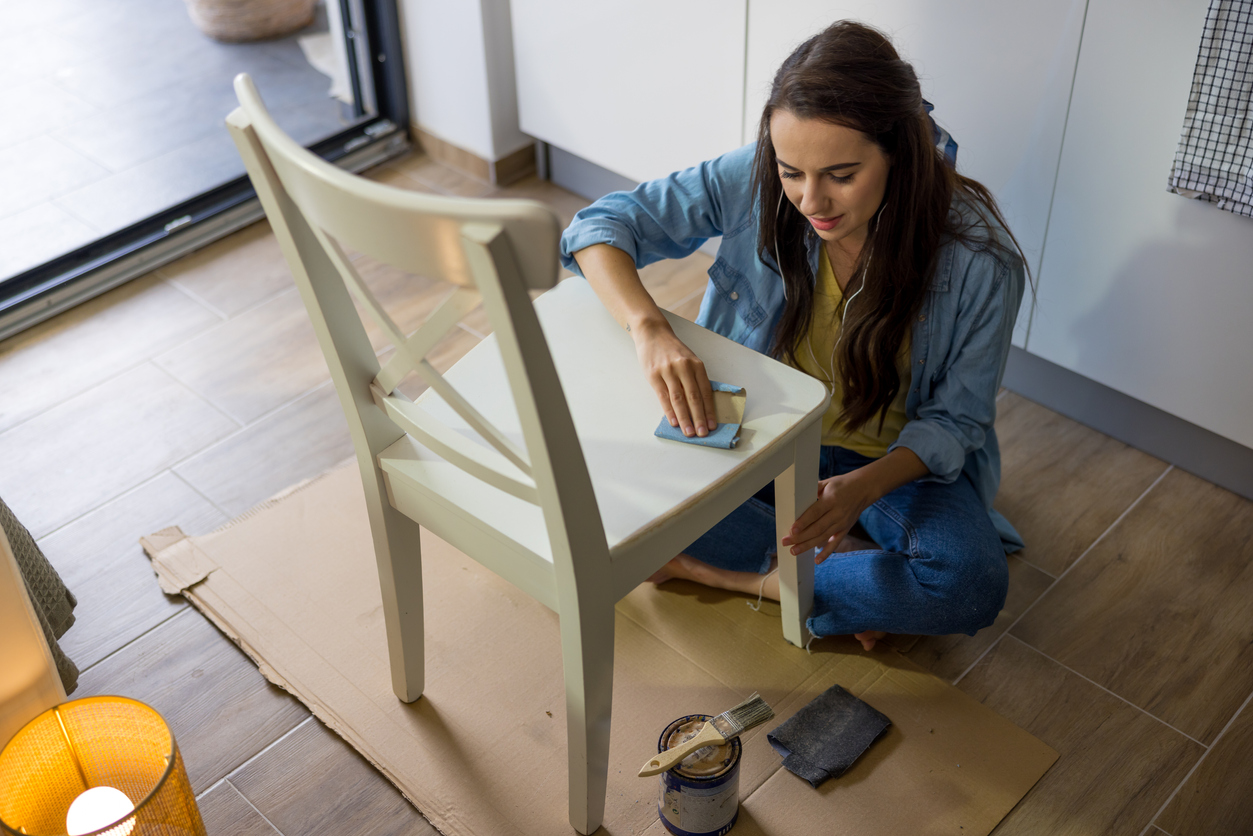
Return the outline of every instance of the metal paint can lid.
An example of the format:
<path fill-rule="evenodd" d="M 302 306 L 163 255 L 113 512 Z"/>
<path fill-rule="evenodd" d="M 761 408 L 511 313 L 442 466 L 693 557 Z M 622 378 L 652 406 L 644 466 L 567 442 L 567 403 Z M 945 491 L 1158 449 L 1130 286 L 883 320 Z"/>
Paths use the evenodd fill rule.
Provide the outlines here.
<path fill-rule="evenodd" d="M 672 769 L 679 775 L 692 781 L 711 781 L 730 771 L 739 760 L 741 749 L 740 741 L 736 738 L 731 741 L 717 746 L 708 746 L 694 752 Z M 677 719 L 668 726 L 659 739 L 658 746 L 659 753 L 679 745 L 698 734 L 712 717 L 703 715 L 690 715 Z"/>

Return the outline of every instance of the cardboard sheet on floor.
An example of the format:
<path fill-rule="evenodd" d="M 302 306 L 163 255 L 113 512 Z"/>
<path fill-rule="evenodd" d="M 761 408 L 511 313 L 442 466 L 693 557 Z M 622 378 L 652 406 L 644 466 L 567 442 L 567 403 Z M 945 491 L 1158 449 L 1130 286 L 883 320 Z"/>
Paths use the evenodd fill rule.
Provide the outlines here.
<path fill-rule="evenodd" d="M 164 589 L 185 595 L 254 659 L 269 680 L 291 692 L 382 771 L 440 831 L 451 836 L 573 833 L 567 822 L 565 719 L 557 615 L 433 536 L 423 538 L 427 672 L 425 696 L 411 705 L 400 704 L 391 691 L 375 564 L 357 467 L 350 463 L 275 498 L 212 534 L 190 538 L 171 528 L 143 540 Z M 659 732 L 684 713 L 724 711 L 756 689 L 776 709 L 776 718 L 746 734 L 740 783 L 742 808 L 734 833 L 981 834 L 988 834 L 1055 761 L 1057 753 L 1021 729 L 888 649 L 866 654 L 852 639 L 819 639 L 809 653 L 782 640 L 777 604 L 754 613 L 745 598 L 675 581 L 660 588 L 644 584 L 619 604 L 616 621 L 612 739 L 604 832 L 611 834 L 664 833 L 656 815 L 657 778 L 636 778 L 637 766 L 654 753 Z M 836 682 L 887 715 L 894 724 L 851 770 L 816 790 L 784 769 L 765 734 Z"/>

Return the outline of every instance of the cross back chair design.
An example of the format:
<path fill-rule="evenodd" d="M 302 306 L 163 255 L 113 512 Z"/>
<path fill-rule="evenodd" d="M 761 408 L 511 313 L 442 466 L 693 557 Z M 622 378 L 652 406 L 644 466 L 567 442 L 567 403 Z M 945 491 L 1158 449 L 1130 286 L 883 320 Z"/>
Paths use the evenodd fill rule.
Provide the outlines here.
<path fill-rule="evenodd" d="M 750 393 L 740 446 L 716 451 L 652 437 L 661 411 L 638 366 L 633 345 L 581 277 L 557 284 L 559 223 L 550 210 L 533 201 L 449 198 L 409 192 L 346 173 L 304 150 L 274 123 L 249 77 L 241 74 L 234 84 L 241 105 L 226 120 L 304 300 L 347 417 L 361 472 L 376 553 L 394 692 L 407 703 L 423 692 L 423 620 L 419 525 L 430 530 L 555 611 L 559 617 L 567 709 L 570 823 L 582 834 L 600 826 L 605 804 L 613 667 L 614 606 L 616 602 L 770 480 L 775 482 L 779 538 L 816 493 L 820 419 L 829 395 L 818 381 L 677 317 L 669 317 L 677 332 L 705 361 L 713 376 L 742 385 Z M 356 274 L 344 248 L 351 248 L 410 273 L 442 279 L 455 286 L 446 300 L 411 336 L 403 333 Z M 801 646 L 812 601 L 813 556 L 779 553 L 784 637 Z M 480 299 L 494 331 L 442 376 L 425 356 Z M 353 295 L 389 338 L 396 352 L 381 366 L 352 302 Z M 412 371 L 430 387 L 412 402 L 395 388 Z M 532 302 L 528 290 L 552 289 Z"/>

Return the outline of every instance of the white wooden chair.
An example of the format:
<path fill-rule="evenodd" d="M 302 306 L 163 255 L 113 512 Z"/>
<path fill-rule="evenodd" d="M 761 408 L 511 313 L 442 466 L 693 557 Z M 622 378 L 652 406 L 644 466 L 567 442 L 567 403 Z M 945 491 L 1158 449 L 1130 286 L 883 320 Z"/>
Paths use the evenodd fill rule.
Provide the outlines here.
<path fill-rule="evenodd" d="M 394 690 L 407 703 L 423 692 L 423 620 L 419 525 L 424 526 L 559 613 L 567 707 L 570 823 L 581 833 L 593 832 L 602 821 L 607 771 L 616 602 L 762 486 L 775 480 L 780 537 L 816 494 L 820 419 L 829 395 L 816 380 L 681 319 L 670 317 L 678 335 L 704 359 L 712 377 L 746 387 L 748 398 L 741 443 L 733 450 L 706 449 L 653 437 L 662 413 L 638 366 L 630 336 L 616 326 L 583 278 L 570 278 L 532 303 L 528 290 L 555 287 L 560 226 L 551 211 L 532 201 L 446 198 L 404 191 L 351 175 L 317 158 L 284 134 L 268 114 L 250 78 L 241 74 L 234 83 L 241 105 L 226 120 L 308 309 L 345 411 L 361 469 L 377 556 Z M 411 273 L 444 279 L 457 287 L 416 332 L 404 335 L 356 274 L 343 248 L 351 248 Z M 781 553 L 783 633 L 795 645 L 807 641 L 804 623 L 812 604 L 813 556 Z M 443 376 L 423 358 L 480 299 L 494 331 Z M 381 369 L 350 296 L 355 296 L 397 348 Z M 415 402 L 398 393 L 396 384 L 414 371 L 430 386 Z"/>

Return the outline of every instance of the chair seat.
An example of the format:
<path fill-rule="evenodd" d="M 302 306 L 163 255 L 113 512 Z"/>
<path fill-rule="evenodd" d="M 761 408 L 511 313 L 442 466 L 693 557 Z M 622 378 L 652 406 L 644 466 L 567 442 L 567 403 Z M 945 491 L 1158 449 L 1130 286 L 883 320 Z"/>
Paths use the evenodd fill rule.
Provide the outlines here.
<path fill-rule="evenodd" d="M 711 378 L 746 388 L 747 401 L 739 445 L 731 450 L 709 448 L 656 438 L 653 434 L 663 414 L 642 373 L 631 336 L 616 324 L 584 279 L 574 276 L 536 300 L 536 310 L 564 390 L 593 485 L 611 555 L 616 560 L 634 544 L 665 528 L 665 522 L 734 483 L 737 494 L 725 498 L 715 521 L 760 487 L 738 478 L 759 459 L 784 446 L 809 415 L 825 410 L 830 395 L 825 386 L 811 377 L 680 318 L 668 314 L 678 336 L 701 357 Z M 465 513 L 499 536 L 500 548 L 523 558 L 522 575 L 540 577 L 553 560 L 541 508 L 476 480 L 406 435 L 378 456 L 396 503 L 400 492 L 418 494 L 428 501 L 417 521 L 440 534 L 439 515 Z M 521 446 L 522 435 L 501 357 L 491 336 L 469 352 L 444 376 L 502 432 Z M 468 438 L 487 446 L 432 389 L 416 399 L 422 408 Z M 671 532 L 667 545 L 673 552 L 656 557 L 658 567 L 702 533 Z M 515 581 L 514 561 L 502 561 L 499 573 Z"/>

